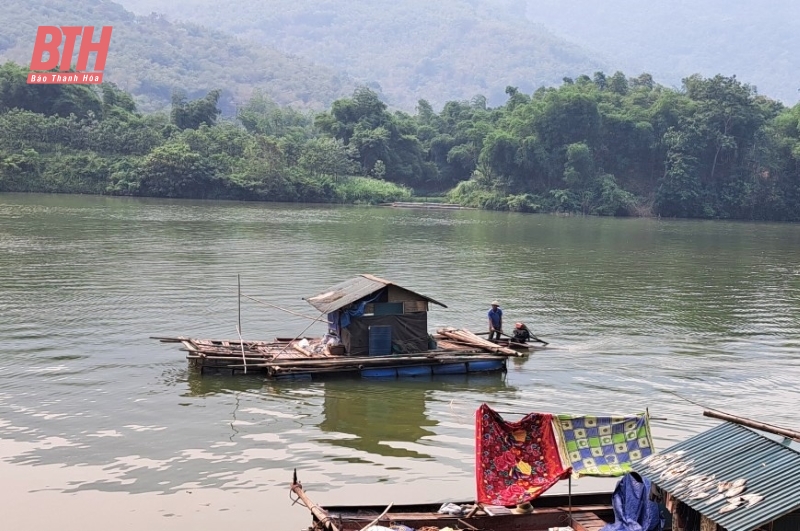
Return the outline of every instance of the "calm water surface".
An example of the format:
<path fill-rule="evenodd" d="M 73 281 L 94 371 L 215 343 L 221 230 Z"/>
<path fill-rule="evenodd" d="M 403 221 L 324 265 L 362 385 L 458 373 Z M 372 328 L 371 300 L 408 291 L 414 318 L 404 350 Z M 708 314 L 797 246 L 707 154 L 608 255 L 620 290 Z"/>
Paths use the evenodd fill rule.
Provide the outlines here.
<path fill-rule="evenodd" d="M 253 517 L 270 529 L 297 530 L 311 522 L 306 511 L 290 504 L 286 490 L 294 468 L 317 502 L 352 503 L 354 494 L 374 504 L 474 497 L 472 412 L 484 401 L 513 419 L 526 412 L 629 413 L 650 409 L 657 447 L 662 448 L 718 423 L 701 415 L 704 406 L 796 428 L 800 354 L 800 225 L 562 217 L 466 211 L 430 211 L 377 208 L 301 206 L 36 195 L 0 195 L 0 439 L 27 448 L 5 460 L 19 469 L 49 465 L 104 470 L 95 478 L 78 475 L 61 492 L 105 491 L 178 495 L 192 489 L 257 491 L 273 508 Z M 152 336 L 236 337 L 238 273 L 244 294 L 302 313 L 314 313 L 302 298 L 364 271 L 386 277 L 449 305 L 429 314 L 431 328 L 448 324 L 483 330 L 489 300 L 500 299 L 509 324 L 522 319 L 553 347 L 523 360 L 512 360 L 506 375 L 395 382 L 350 381 L 274 383 L 255 377 L 201 377 L 188 369 L 183 351 L 148 339 Z M 242 332 L 247 340 L 300 334 L 308 321 L 246 300 L 242 304 Z M 580 480 L 575 488 L 595 488 L 598 480 Z"/>

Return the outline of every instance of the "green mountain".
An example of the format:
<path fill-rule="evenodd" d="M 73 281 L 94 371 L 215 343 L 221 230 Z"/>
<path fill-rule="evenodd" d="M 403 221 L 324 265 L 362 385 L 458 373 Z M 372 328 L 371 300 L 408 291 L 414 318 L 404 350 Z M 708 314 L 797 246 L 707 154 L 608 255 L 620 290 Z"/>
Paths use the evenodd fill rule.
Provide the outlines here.
<path fill-rule="evenodd" d="M 327 107 L 336 99 L 351 94 L 356 85 L 353 81 L 331 69 L 278 51 L 269 46 L 253 44 L 229 35 L 192 24 L 172 23 L 158 15 L 138 17 L 117 3 L 101 0 L 7 0 L 3 7 L 3 17 L 0 23 L 0 61 L 10 60 L 26 65 L 30 62 L 37 29 L 39 25 L 112 25 L 113 30 L 104 79 L 135 95 L 140 109 L 153 110 L 168 104 L 173 90 L 183 90 L 191 98 L 200 97 L 212 89 L 224 89 L 220 104 L 223 112 L 231 113 L 258 88 L 277 103 L 301 108 L 320 109 Z"/>
<path fill-rule="evenodd" d="M 800 83 L 797 73 L 800 69 L 800 20 L 798 6 L 794 0 L 776 0 L 769 2 L 750 0 L 705 0 L 701 1 L 673 0 L 646 2 L 635 0 L 617 0 L 613 2 L 599 2 L 588 0 L 528 0 L 528 16 L 531 21 L 541 23 L 564 38 L 603 54 L 619 69 L 629 72 L 648 71 L 661 83 L 680 87 L 683 78 L 695 73 L 710 77 L 718 74 L 732 76 L 757 87 L 760 93 L 792 105 L 798 102 Z"/>
<path fill-rule="evenodd" d="M 492 106 L 506 102 L 506 86 L 515 86 L 527 94 L 542 86 L 559 85 L 565 76 L 574 77 L 604 69 L 604 65 L 580 49 L 525 19 L 525 3 L 514 0 L 370 0 L 174 0 L 168 4 L 157 0 L 119 0 L 127 7 L 139 13 L 160 12 L 170 18 L 210 26 L 342 70 L 384 94 L 390 104 L 412 111 L 421 97 L 438 106 L 450 100 L 469 100 L 480 93 Z"/>

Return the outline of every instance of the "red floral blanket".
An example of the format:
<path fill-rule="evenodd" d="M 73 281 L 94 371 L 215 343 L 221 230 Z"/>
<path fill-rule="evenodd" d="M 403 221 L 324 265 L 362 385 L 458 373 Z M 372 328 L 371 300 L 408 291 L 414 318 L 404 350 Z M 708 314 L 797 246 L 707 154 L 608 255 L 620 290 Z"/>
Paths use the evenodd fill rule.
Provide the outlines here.
<path fill-rule="evenodd" d="M 484 403 L 476 412 L 476 461 L 477 503 L 510 506 L 532 500 L 569 475 L 572 469 L 563 467 L 553 428 L 553 414 L 532 413 L 517 422 L 507 422 Z"/>

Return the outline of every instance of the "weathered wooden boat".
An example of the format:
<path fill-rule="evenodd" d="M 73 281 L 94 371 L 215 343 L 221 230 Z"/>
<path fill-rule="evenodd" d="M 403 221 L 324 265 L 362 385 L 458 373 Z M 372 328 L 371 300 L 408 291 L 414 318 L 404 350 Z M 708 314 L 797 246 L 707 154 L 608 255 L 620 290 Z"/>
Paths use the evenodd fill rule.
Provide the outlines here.
<path fill-rule="evenodd" d="M 521 351 L 541 350 L 546 348 L 549 343 L 531 334 L 530 335 L 530 339 L 526 342 L 521 342 L 514 337 L 501 332 L 502 338 L 498 338 L 490 339 L 490 341 L 496 344 Z M 481 336 L 489 334 L 489 332 L 479 332 L 475 335 Z"/>
<path fill-rule="evenodd" d="M 277 338 L 271 341 L 246 341 L 241 339 L 197 339 L 186 337 L 153 337 L 163 342 L 182 344 L 190 363 L 202 371 L 263 372 L 267 377 L 285 379 L 302 379 L 336 375 L 353 375 L 370 378 L 414 377 L 505 371 L 508 357 L 525 355 L 516 349 L 494 343 L 467 330 L 452 328 L 442 328 L 430 335 L 427 328 L 428 304 L 446 305 L 375 276 L 365 274 L 334 286 L 306 300 L 323 315 L 327 315 L 328 333 L 322 337 Z"/>
<path fill-rule="evenodd" d="M 547 349 L 547 346 L 531 343 L 520 343 L 516 342 L 506 339 L 494 339 L 490 341 L 497 345 L 512 349 L 517 351 L 524 352 L 528 352 Z"/>
<path fill-rule="evenodd" d="M 313 502 L 298 481 L 295 474 L 291 489 L 298 499 L 312 513 L 312 524 L 308 531 L 359 531 L 374 526 L 390 527 L 402 524 L 412 529 L 431 531 L 447 528 L 477 531 L 546 531 L 554 529 L 570 527 L 575 531 L 598 531 L 606 524 L 615 520 L 611 502 L 612 492 L 569 494 L 544 494 L 532 502 L 533 512 L 519 514 L 507 507 L 477 505 L 473 502 L 455 502 L 449 507 L 458 506 L 464 511 L 462 515 L 444 514 L 438 512 L 444 503 L 379 506 L 360 506 L 356 505 L 321 507 Z"/>

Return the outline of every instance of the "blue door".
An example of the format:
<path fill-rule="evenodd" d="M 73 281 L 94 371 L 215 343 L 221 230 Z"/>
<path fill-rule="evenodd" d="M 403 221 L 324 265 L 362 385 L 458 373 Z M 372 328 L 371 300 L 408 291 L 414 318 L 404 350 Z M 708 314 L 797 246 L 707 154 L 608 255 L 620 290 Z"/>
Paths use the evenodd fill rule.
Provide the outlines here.
<path fill-rule="evenodd" d="M 392 327 L 389 325 L 377 325 L 369 327 L 369 356 L 391 355 L 392 351 Z"/>

